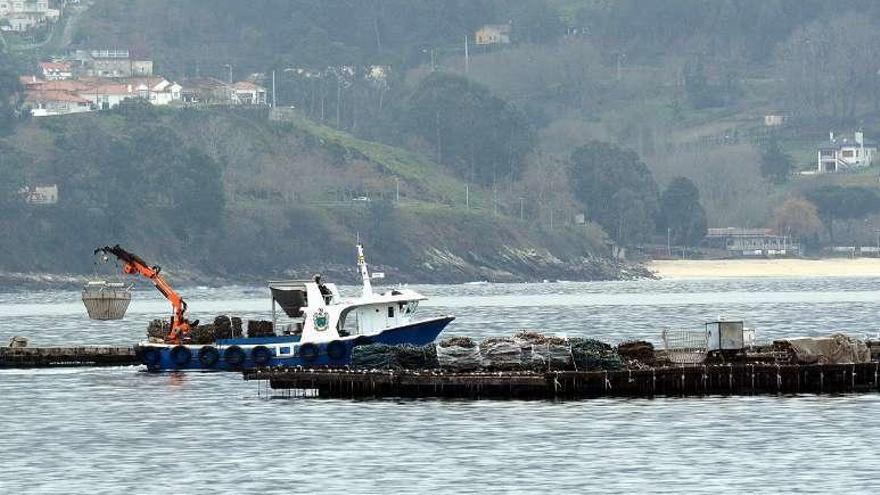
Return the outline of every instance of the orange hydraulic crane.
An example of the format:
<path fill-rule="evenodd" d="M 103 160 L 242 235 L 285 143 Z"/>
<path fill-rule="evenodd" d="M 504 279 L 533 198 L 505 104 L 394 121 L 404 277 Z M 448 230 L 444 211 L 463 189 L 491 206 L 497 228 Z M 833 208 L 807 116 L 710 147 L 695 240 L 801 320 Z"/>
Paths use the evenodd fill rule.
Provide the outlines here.
<path fill-rule="evenodd" d="M 93 254 L 113 255 L 123 262 L 123 272 L 132 275 L 140 275 L 152 281 L 155 287 L 171 302 L 173 310 L 170 332 L 165 342 L 177 344 L 187 337 L 191 328 L 197 325 L 198 321 L 191 323 L 184 317 L 187 309 L 187 304 L 183 299 L 168 283 L 160 274 L 161 268 L 155 265 L 151 266 L 138 256 L 125 250 L 118 245 L 112 247 L 106 246 L 95 250 Z"/>

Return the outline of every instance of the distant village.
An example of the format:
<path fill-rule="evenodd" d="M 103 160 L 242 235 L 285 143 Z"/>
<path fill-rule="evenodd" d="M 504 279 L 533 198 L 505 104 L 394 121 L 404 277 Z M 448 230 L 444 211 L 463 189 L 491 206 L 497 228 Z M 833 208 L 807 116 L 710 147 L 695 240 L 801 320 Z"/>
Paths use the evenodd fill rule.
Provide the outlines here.
<path fill-rule="evenodd" d="M 199 77 L 187 79 L 179 83 L 153 73 L 153 60 L 127 50 L 96 49 L 92 50 L 75 50 L 62 57 L 44 61 L 39 64 L 39 74 L 21 76 L 20 81 L 25 90 L 25 105 L 33 117 L 43 117 L 112 109 L 126 99 L 139 98 L 156 106 L 194 104 L 267 105 L 267 90 L 253 80 L 223 81 L 210 77 Z"/>

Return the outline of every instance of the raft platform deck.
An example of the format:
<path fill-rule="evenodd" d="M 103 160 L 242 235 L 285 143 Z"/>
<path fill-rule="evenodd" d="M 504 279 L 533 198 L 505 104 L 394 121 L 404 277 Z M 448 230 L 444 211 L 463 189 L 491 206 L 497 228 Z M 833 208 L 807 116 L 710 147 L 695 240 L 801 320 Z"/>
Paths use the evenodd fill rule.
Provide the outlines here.
<path fill-rule="evenodd" d="M 0 348 L 0 369 L 21 368 L 117 366 L 135 365 L 140 364 L 140 360 L 134 347 L 107 346 L 59 346 L 57 347 L 8 347 Z"/>
<path fill-rule="evenodd" d="M 244 380 L 268 381 L 270 388 L 294 394 L 330 398 L 374 398 L 397 397 L 415 398 L 574 399 L 607 397 L 702 396 L 710 395 L 809 394 L 864 393 L 880 391 L 880 362 L 855 364 L 807 365 L 743 364 L 655 368 L 635 370 L 574 372 L 570 371 L 554 371 L 542 373 L 510 372 L 451 373 L 438 371 L 363 371 L 340 369 L 258 369 L 244 371 Z"/>

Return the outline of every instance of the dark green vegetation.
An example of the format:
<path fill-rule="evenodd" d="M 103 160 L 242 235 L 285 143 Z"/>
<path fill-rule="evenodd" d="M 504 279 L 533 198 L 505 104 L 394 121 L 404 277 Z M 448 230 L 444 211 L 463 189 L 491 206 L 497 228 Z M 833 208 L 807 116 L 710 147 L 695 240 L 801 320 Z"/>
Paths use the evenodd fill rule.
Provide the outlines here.
<path fill-rule="evenodd" d="M 707 221 L 705 212 L 700 203 L 699 192 L 695 184 L 690 180 L 684 177 L 677 177 L 671 182 L 664 191 L 660 200 L 660 225 L 668 230 L 667 234 L 671 237 L 671 241 L 677 245 L 688 246 L 695 246 L 705 237 L 707 229 Z"/>
<path fill-rule="evenodd" d="M 0 138 L 10 132 L 17 119 L 17 111 L 21 102 L 21 88 L 19 83 L 17 67 L 13 59 L 0 48 Z"/>
<path fill-rule="evenodd" d="M 616 240 L 626 246 L 648 239 L 655 229 L 654 220 L 657 214 L 657 186 L 651 173 L 635 152 L 602 142 L 592 142 L 575 150 L 573 154 L 571 174 L 574 194 L 585 206 L 590 217 L 599 223 Z"/>
<path fill-rule="evenodd" d="M 443 166 L 398 149 L 363 141 L 302 119 L 279 123 L 268 122 L 266 110 L 158 110 L 145 104 L 129 103 L 112 112 L 32 120 L 5 141 L 15 153 L 4 153 L 0 159 L 18 158 L 2 169 L 21 175 L 26 183 L 58 183 L 61 201 L 55 206 L 30 206 L 14 200 L 4 211 L 3 269 L 8 271 L 91 272 L 93 247 L 115 241 L 135 249 L 149 261 L 164 262 L 177 279 L 216 277 L 226 279 L 260 280 L 270 276 L 307 276 L 318 270 L 350 280 L 354 274 L 354 242 L 359 233 L 372 261 L 396 279 L 430 281 L 536 279 L 546 277 L 606 278 L 619 276 L 619 266 L 600 260 L 605 248 L 600 230 L 558 224 L 552 232 L 487 209 L 485 192 L 475 191 L 471 210 L 463 206 L 464 186 Z M 400 202 L 396 201 L 397 178 L 400 182 Z M 372 201 L 354 201 L 364 195 Z"/>
<path fill-rule="evenodd" d="M 452 165 L 467 180 L 484 184 L 495 184 L 500 181 L 509 182 L 518 180 L 525 155 L 533 149 L 534 133 L 524 115 L 513 106 L 490 93 L 488 89 L 463 77 L 436 72 L 423 79 L 407 102 L 407 112 L 415 132 L 435 148 L 438 161 Z"/>

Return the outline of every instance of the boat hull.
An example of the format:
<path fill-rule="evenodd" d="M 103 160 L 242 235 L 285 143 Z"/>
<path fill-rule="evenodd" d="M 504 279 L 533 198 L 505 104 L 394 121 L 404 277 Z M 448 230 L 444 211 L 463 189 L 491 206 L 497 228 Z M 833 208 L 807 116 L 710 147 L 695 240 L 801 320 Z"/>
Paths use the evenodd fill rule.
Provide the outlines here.
<path fill-rule="evenodd" d="M 385 330 L 379 333 L 367 336 L 352 336 L 330 342 L 312 343 L 303 343 L 293 336 L 255 338 L 222 339 L 211 345 L 198 345 L 140 344 L 137 348 L 138 355 L 149 371 L 180 371 L 193 370 L 216 371 L 237 371 L 262 367 L 285 366 L 344 366 L 351 363 L 352 349 L 357 346 L 378 343 L 390 345 L 406 344 L 417 345 L 426 345 L 434 341 L 447 325 L 455 319 L 452 315 L 417 322 Z"/>

